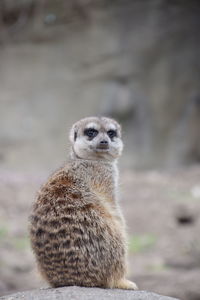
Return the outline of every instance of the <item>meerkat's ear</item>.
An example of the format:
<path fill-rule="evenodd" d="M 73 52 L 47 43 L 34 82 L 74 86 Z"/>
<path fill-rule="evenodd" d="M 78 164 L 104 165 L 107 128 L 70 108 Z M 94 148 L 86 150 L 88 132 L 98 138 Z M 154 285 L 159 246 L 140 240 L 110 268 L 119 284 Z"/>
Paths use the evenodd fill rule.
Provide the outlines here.
<path fill-rule="evenodd" d="M 77 124 L 74 124 L 71 129 L 69 134 L 69 138 L 71 143 L 74 143 L 75 140 L 76 142 L 78 129 L 76 125 Z"/>

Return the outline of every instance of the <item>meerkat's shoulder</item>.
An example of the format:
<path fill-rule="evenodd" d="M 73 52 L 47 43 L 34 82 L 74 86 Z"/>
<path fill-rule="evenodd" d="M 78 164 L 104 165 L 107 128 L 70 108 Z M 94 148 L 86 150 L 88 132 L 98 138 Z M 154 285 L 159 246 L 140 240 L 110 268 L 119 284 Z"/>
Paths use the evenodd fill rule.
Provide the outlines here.
<path fill-rule="evenodd" d="M 53 186 L 55 183 L 59 183 L 60 180 L 60 183 L 65 183 L 62 181 L 65 177 L 65 179 L 69 177 L 70 170 L 71 166 L 68 162 L 64 164 L 63 165 L 52 172 L 51 173 L 44 182 L 41 186 L 40 191 L 43 190 L 49 186 Z"/>
<path fill-rule="evenodd" d="M 88 169 L 89 166 L 93 163 L 94 166 L 94 162 L 91 162 L 84 159 L 85 160 L 79 159 L 73 159 L 69 158 L 62 166 L 58 168 L 53 172 L 50 175 L 47 179 L 45 184 L 43 186 L 48 184 L 52 185 L 57 182 L 59 182 L 63 184 L 65 183 L 63 180 L 63 179 L 72 178 L 74 179 L 78 177 L 81 168 L 82 169 Z"/>

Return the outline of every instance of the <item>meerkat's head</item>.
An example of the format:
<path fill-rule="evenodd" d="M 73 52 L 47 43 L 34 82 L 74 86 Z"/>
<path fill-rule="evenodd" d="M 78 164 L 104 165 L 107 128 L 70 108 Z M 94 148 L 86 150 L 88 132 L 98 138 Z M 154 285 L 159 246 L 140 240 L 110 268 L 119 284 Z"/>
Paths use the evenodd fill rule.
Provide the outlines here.
<path fill-rule="evenodd" d="M 79 158 L 92 160 L 104 159 L 110 161 L 112 161 L 116 159 L 120 156 L 123 149 L 123 143 L 121 139 L 121 128 L 119 124 L 114 120 L 109 118 L 103 117 L 89 117 L 80 120 L 74 124 L 70 132 L 70 139 L 72 146 L 73 152 L 75 156 Z"/>

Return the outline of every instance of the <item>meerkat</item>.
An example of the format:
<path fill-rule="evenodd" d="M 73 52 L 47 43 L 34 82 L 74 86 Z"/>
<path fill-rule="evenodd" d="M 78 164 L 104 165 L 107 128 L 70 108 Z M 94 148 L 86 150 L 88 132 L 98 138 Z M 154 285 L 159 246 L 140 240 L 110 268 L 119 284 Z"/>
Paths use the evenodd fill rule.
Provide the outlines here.
<path fill-rule="evenodd" d="M 90 287 L 115 288 L 137 290 L 136 284 L 126 279 L 127 240 L 126 235 L 125 222 L 118 203 L 118 178 L 117 159 L 122 154 L 123 144 L 121 137 L 121 127 L 115 120 L 104 117 L 90 117 L 82 119 L 73 125 L 70 131 L 71 152 L 68 161 L 62 168 L 55 172 L 41 188 L 36 199 L 30 219 L 30 235 L 32 247 L 35 254 L 39 270 L 47 281 L 53 287 L 59 287 L 72 285 Z"/>

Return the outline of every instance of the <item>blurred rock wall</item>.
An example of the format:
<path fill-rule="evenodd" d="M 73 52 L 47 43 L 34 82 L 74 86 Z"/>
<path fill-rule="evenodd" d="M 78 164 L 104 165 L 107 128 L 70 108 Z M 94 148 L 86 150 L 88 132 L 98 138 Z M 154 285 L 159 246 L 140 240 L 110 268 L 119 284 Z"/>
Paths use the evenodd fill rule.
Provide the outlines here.
<path fill-rule="evenodd" d="M 0 158 L 3 168 L 16 168 L 21 170 L 52 169 L 66 158 L 66 148 L 67 132 L 73 121 L 92 114 L 99 115 L 103 114 L 117 118 L 123 125 L 125 148 L 125 154 L 122 162 L 125 167 L 129 166 L 137 168 L 173 167 L 200 161 L 200 37 L 199 33 L 200 19 L 200 1 L 135 0 L 101 1 L 80 0 L 76 1 L 22 1 L 26 8 L 22 11 L 19 2 L 9 0 L 9 5 L 1 7 L 0 54 Z"/>

